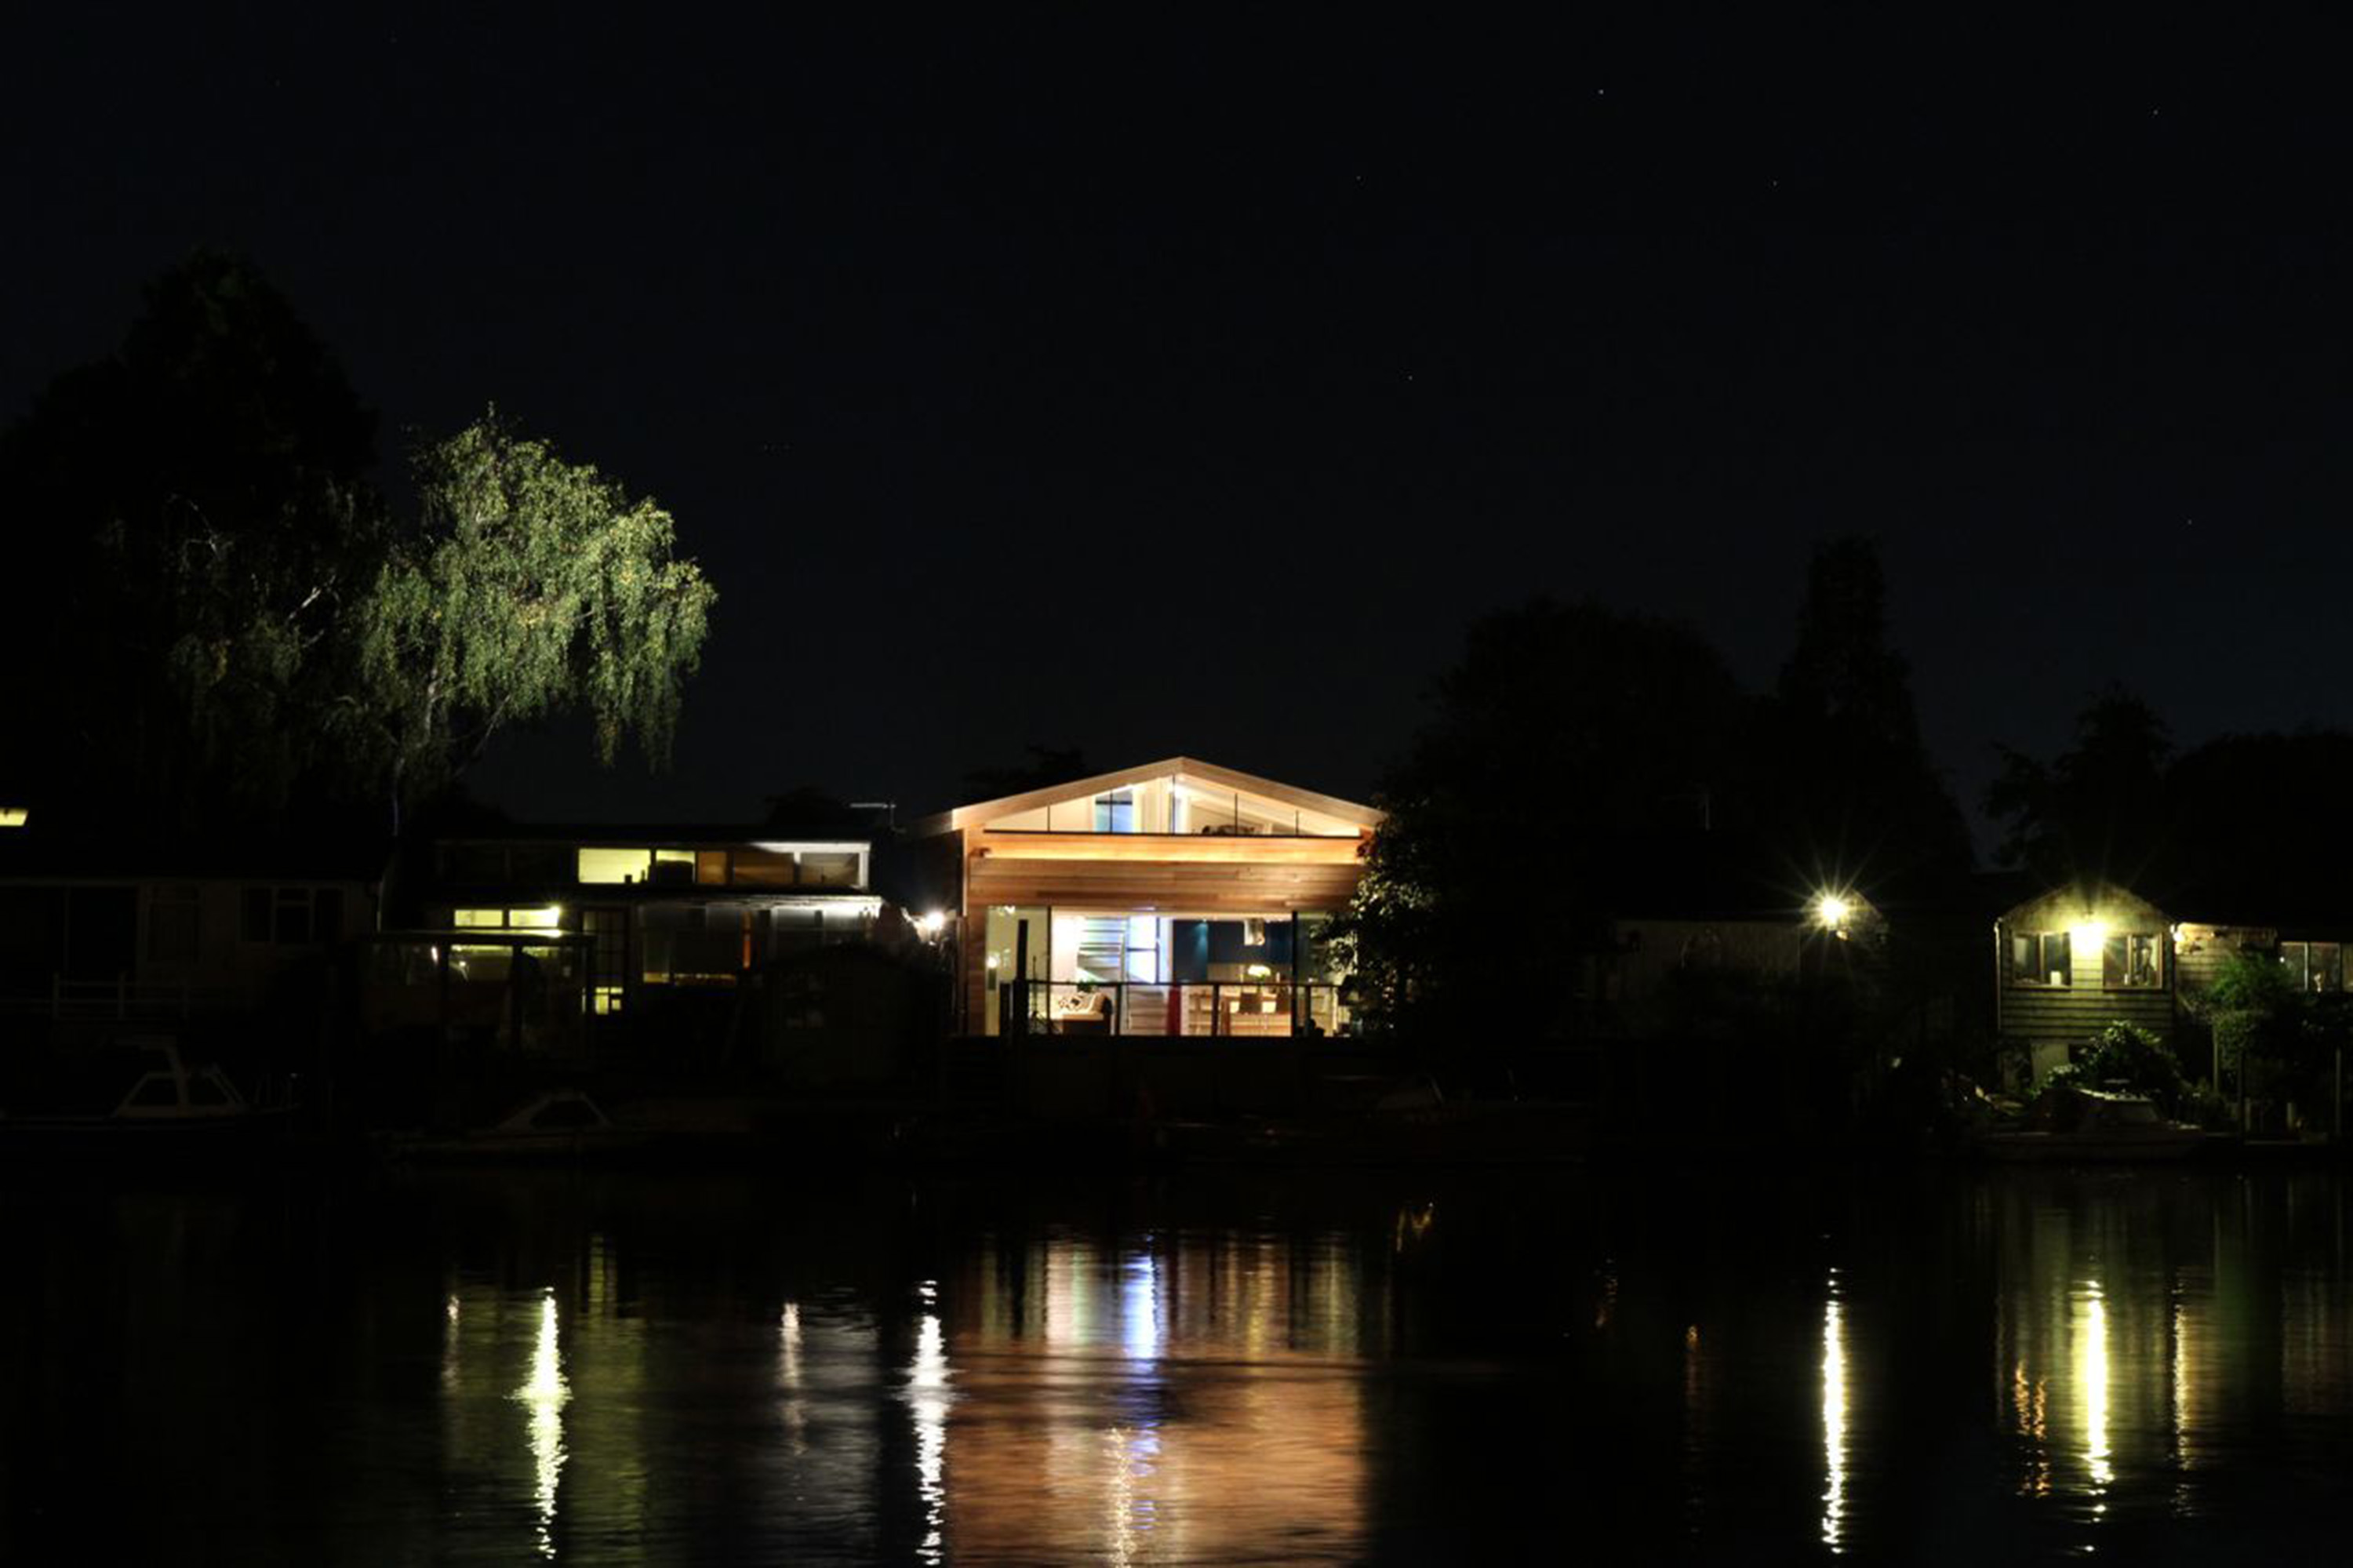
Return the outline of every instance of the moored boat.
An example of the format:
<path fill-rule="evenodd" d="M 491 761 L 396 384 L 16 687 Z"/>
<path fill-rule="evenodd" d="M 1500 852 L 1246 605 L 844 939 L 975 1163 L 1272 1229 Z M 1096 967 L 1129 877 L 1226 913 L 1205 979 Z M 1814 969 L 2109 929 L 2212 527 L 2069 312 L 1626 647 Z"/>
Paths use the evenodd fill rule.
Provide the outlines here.
<path fill-rule="evenodd" d="M 2073 1125 L 2064 1128 L 2007 1129 L 1979 1134 L 1975 1146 L 1989 1159 L 2014 1162 L 2074 1162 L 2161 1161 L 2186 1159 L 2207 1148 L 2214 1139 L 2197 1127 L 2166 1118 L 2155 1102 L 2141 1095 L 2081 1088 L 2068 1097 L 2076 1107 Z"/>

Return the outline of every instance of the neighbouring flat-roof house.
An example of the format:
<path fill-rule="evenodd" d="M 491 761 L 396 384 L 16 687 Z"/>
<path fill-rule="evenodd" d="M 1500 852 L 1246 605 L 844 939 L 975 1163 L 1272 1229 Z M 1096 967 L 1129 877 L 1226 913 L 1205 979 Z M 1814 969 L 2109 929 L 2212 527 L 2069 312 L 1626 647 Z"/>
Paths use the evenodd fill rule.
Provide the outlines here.
<path fill-rule="evenodd" d="M 1376 809 L 1182 756 L 960 808 L 911 826 L 944 912 L 957 916 L 957 1028 L 965 1034 L 1035 1033 L 1229 1036 L 1345 1032 L 1352 1022 L 1320 951 L 1323 926 L 1347 904 L 1361 874 L 1361 846 L 1382 818 Z"/>
<path fill-rule="evenodd" d="M 833 826 L 821 832 L 731 827 L 574 825 L 508 829 L 437 841 L 430 880 L 418 897 L 422 931 L 402 933 L 411 948 L 425 935 L 448 938 L 424 946 L 438 963 L 445 951 L 470 974 L 502 971 L 516 935 L 540 932 L 580 939 L 586 960 L 585 1005 L 592 1018 L 624 1016 L 680 993 L 732 990 L 746 973 L 790 951 L 871 936 L 884 906 L 871 887 L 872 834 Z"/>

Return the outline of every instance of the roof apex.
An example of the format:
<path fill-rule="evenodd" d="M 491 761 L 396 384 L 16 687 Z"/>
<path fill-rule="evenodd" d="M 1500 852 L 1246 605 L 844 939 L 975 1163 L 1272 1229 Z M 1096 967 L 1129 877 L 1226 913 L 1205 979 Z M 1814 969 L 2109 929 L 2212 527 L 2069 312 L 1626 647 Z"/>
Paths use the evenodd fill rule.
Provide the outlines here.
<path fill-rule="evenodd" d="M 912 823 L 909 832 L 919 838 L 976 826 L 1040 807 L 1158 778 L 1187 777 L 1327 815 L 1366 829 L 1379 825 L 1384 814 L 1374 808 L 1180 755 L 985 801 L 968 803 Z"/>

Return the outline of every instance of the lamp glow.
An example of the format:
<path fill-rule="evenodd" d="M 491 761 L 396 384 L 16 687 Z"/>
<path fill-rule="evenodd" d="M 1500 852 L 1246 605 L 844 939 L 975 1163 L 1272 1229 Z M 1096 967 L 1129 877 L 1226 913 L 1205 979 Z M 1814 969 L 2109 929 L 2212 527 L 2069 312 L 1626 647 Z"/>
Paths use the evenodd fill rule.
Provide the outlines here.
<path fill-rule="evenodd" d="M 914 923 L 917 930 L 926 938 L 936 938 L 944 927 L 946 917 L 944 911 L 934 910 L 919 916 Z"/>
<path fill-rule="evenodd" d="M 2105 946 L 2109 931 L 2107 922 L 2095 918 L 2088 918 L 2070 928 L 2070 939 L 2074 951 L 2085 953 L 2096 953 Z"/>
<path fill-rule="evenodd" d="M 1835 893 L 1823 893 L 1817 897 L 1814 906 L 1815 918 L 1820 926 L 1826 930 L 1838 930 L 1843 927 L 1853 913 L 1853 906 L 1850 900 Z"/>

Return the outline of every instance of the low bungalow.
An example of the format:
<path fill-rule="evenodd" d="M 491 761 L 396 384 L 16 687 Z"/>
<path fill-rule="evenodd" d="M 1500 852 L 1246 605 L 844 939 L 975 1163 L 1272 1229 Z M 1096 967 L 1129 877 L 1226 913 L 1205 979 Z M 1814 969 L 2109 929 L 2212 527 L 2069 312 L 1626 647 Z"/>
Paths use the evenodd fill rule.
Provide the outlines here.
<path fill-rule="evenodd" d="M 2262 902 L 2211 895 L 2201 901 L 2204 919 L 2180 919 L 2130 890 L 2110 882 L 2089 881 L 2050 889 L 2009 909 L 1995 923 L 1997 1020 L 2012 1087 L 2025 1087 L 2069 1058 L 2072 1048 L 2112 1022 L 2128 1022 L 2182 1046 L 2203 1046 L 2193 1002 L 2231 958 L 2244 951 L 2268 954 L 2288 969 L 2298 988 L 2325 994 L 2348 989 L 2345 956 L 2353 940 L 2353 923 L 2300 912 L 2284 904 L 2262 920 Z M 2190 1065 L 2197 1071 L 2200 1051 L 2191 1050 Z"/>
<path fill-rule="evenodd" d="M 381 851 L 332 847 L 301 841 L 151 841 L 133 834 L 52 834 L 18 811 L 0 822 L 0 1012 L 21 1018 L 129 1022 L 253 1012 L 300 975 L 318 973 L 339 943 L 375 926 Z"/>

